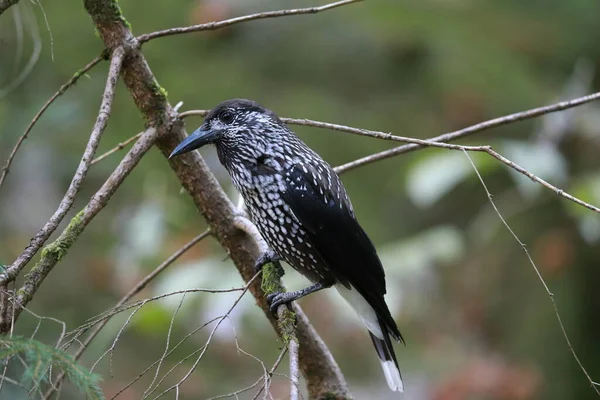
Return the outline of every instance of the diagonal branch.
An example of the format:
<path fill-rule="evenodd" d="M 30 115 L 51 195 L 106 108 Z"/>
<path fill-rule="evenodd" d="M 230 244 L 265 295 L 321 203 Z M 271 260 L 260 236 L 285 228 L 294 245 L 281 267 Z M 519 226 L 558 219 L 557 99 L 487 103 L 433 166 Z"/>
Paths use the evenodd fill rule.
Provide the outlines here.
<path fill-rule="evenodd" d="M 571 100 L 558 103 L 508 115 L 490 120 L 456 131 L 441 135 L 428 139 L 428 141 L 437 142 L 448 142 L 485 130 L 504 125 L 537 117 L 546 114 L 560 111 L 575 107 L 600 99 L 600 92 Z M 336 172 L 340 174 L 367 164 L 419 149 L 423 148 L 423 145 L 413 144 L 408 144 L 368 156 L 339 166 L 335 168 Z"/>
<path fill-rule="evenodd" d="M 24 285 L 16 293 L 16 297 L 13 302 L 12 317 L 15 321 L 23 309 L 27 305 L 41 285 L 47 275 L 58 262 L 68 251 L 85 228 L 107 203 L 111 197 L 129 174 L 155 142 L 157 133 L 155 129 L 149 128 L 123 159 L 119 165 L 103 185 L 94 195 L 84 209 L 75 216 L 57 239 L 52 243 L 44 247 L 41 258 L 38 262 L 25 277 Z M 0 328 L 0 332 L 7 332 L 12 322 L 4 314 Z M 6 315 L 10 315 L 9 311 Z"/>
<path fill-rule="evenodd" d="M 125 54 L 124 49 L 119 47 L 114 50 L 107 80 L 98 116 L 82 158 L 69 187 L 66 193 L 54 214 L 44 226 L 34 237 L 26 248 L 19 256 L 12 265 L 7 268 L 5 272 L 0 275 L 0 285 L 4 285 L 9 282 L 15 279 L 18 274 L 37 252 L 55 230 L 73 205 L 76 196 L 89 168 L 100 141 L 102 135 L 107 125 L 110 113 L 115 90 L 122 64 Z"/>
<path fill-rule="evenodd" d="M 361 136 L 373 137 L 378 139 L 409 143 L 423 147 L 435 147 L 453 150 L 465 151 L 475 151 L 484 152 L 486 146 L 466 146 L 456 145 L 430 140 L 426 140 L 408 137 L 400 136 L 389 133 L 353 127 L 337 124 L 307 119 L 300 119 L 281 117 L 280 120 L 285 123 L 291 125 L 307 126 L 349 133 Z M 209 110 L 190 110 L 179 114 L 180 119 L 195 115 L 204 116 L 208 114 Z M 114 149 L 110 151 L 116 151 Z"/>
<path fill-rule="evenodd" d="M 100 37 L 107 48 L 125 47 L 128 61 L 123 67 L 123 80 L 138 108 L 151 126 L 155 126 L 158 132 L 157 146 L 166 159 L 172 151 L 186 136 L 183 126 L 166 97 L 166 91 L 159 86 L 140 49 L 139 43 L 128 28 L 117 4 L 112 0 L 84 0 L 85 7 L 92 18 Z M 214 236 L 229 254 L 246 283 L 254 276 L 254 262 L 258 255 L 256 243 L 253 239 L 234 226 L 236 209 L 227 197 L 204 161 L 195 151 L 169 160 L 170 166 L 198 209 L 205 218 Z M 329 351 L 304 314 L 297 308 L 297 333 L 299 344 L 300 369 L 306 379 L 310 398 L 320 398 L 326 396 L 341 399 L 350 397 L 347 385 L 338 367 Z M 255 283 L 250 286 L 250 290 L 272 325 L 276 328 L 276 321 L 270 311 L 259 284 Z"/>
<path fill-rule="evenodd" d="M 240 23 L 255 20 L 272 18 L 296 15 L 313 14 L 360 1 L 362 0 L 344 0 L 328 4 L 322 6 L 296 9 L 290 9 L 258 13 L 229 19 L 185 27 L 172 28 L 141 35 L 137 38 L 141 44 L 156 38 L 180 34 L 210 30 L 214 30 Z"/>
<path fill-rule="evenodd" d="M 77 82 L 81 76 L 85 75 L 90 70 L 101 61 L 107 57 L 104 51 L 102 54 L 98 56 L 84 67 L 75 73 L 42 107 L 37 113 L 29 124 L 24 132 L 18 140 L 11 152 L 3 168 L 0 177 L 0 189 L 9 171 L 12 162 L 21 145 L 28 136 L 34 126 L 51 104 L 67 90 Z"/>
<path fill-rule="evenodd" d="M 454 140 L 483 130 L 539 116 L 548 113 L 562 110 L 580 105 L 600 98 L 600 92 L 576 99 L 498 118 L 475 125 L 455 132 L 449 133 L 427 140 L 398 136 L 388 133 L 357 128 L 336 124 L 306 119 L 279 118 L 287 124 L 307 126 L 327 129 L 387 140 L 406 142 L 411 143 L 393 149 L 384 151 L 335 168 L 338 174 L 354 168 L 392 156 L 427 147 L 438 147 L 452 150 L 484 152 L 533 181 L 553 191 L 558 195 L 565 198 L 594 212 L 600 213 L 600 208 L 586 202 L 543 180 L 495 151 L 489 145 L 477 146 L 463 146 L 444 143 L 442 141 Z M 179 114 L 179 118 L 183 118 L 195 115 L 204 116 L 209 112 L 205 110 L 192 110 Z"/>

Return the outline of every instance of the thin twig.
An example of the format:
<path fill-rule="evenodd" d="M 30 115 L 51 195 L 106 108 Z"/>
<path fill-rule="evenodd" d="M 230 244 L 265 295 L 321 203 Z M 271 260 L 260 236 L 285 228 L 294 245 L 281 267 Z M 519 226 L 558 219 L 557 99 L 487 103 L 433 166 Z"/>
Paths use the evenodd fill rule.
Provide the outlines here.
<path fill-rule="evenodd" d="M 1 188 L 6 176 L 9 172 L 10 166 L 15 156 L 21 145 L 33 128 L 34 126 L 51 104 L 69 88 L 75 84 L 79 79 L 82 76 L 90 70 L 101 61 L 106 58 L 104 53 L 97 57 L 76 73 L 47 101 L 37 113 L 29 124 L 25 131 L 21 136 L 12 150 L 3 168 L 0 177 L 0 188 Z"/>
<path fill-rule="evenodd" d="M 280 120 L 286 124 L 303 126 L 307 126 L 337 131 L 350 133 L 361 136 L 373 137 L 379 139 L 409 143 L 426 147 L 435 147 L 453 150 L 462 150 L 485 152 L 487 146 L 468 146 L 456 145 L 433 141 L 394 135 L 395 134 L 358 128 L 337 124 L 307 119 L 300 119 L 281 117 Z M 196 115 L 205 117 L 209 110 L 191 110 L 178 115 L 181 118 Z"/>
<path fill-rule="evenodd" d="M 179 388 L 189 377 L 194 372 L 206 351 L 214 335 L 221 324 L 231 313 L 239 303 L 252 284 L 261 274 L 259 270 L 248 282 L 245 288 L 229 309 L 217 322 L 210 334 L 200 354 L 186 374 L 179 380 L 177 384 L 173 385 L 166 389 L 155 397 L 154 400 L 171 391 Z M 161 383 L 168 375 L 168 372 L 157 384 L 155 388 L 144 396 L 144 398 L 153 393 L 158 388 Z"/>
<path fill-rule="evenodd" d="M 488 129 L 508 124 L 533 118 L 546 114 L 560 111 L 578 106 L 600 99 L 600 91 L 586 96 L 567 101 L 565 101 L 508 115 L 490 120 L 456 131 L 441 135 L 428 139 L 428 141 L 435 142 L 448 142 Z M 335 171 L 339 174 L 346 172 L 352 169 L 401 154 L 423 148 L 423 145 L 413 144 L 408 144 L 374 154 L 336 167 Z"/>
<path fill-rule="evenodd" d="M 97 119 L 82 158 L 69 187 L 66 193 L 54 214 L 39 232 L 35 236 L 30 243 L 18 257 L 13 264 L 6 269 L 0 276 L 0 286 L 15 279 L 18 274 L 37 252 L 55 230 L 73 205 L 76 196 L 82 183 L 85 178 L 91 162 L 99 144 L 100 140 L 109 120 L 112 103 L 122 64 L 125 53 L 123 48 L 119 47 L 113 51 L 109 72 Z"/>
<path fill-rule="evenodd" d="M 490 148 L 486 148 L 485 152 L 506 165 L 529 178 L 533 181 L 553 191 L 558 195 L 563 197 L 592 211 L 600 213 L 600 208 L 586 202 L 545 181 L 527 170 L 498 153 Z"/>
<path fill-rule="evenodd" d="M 509 225 L 500 212 L 493 200 L 492 195 L 486 185 L 482 177 L 468 153 L 465 151 L 465 155 L 469 161 L 481 183 L 485 191 L 489 201 L 502 223 L 517 242 L 525 254 L 528 260 L 545 290 L 552 305 L 558 322 L 564 338 L 573 357 L 584 374 L 594 391 L 600 396 L 600 392 L 595 383 L 586 370 L 576 353 L 572 345 L 564 325 L 554 298 L 554 294 L 550 290 L 541 273 L 537 267 L 525 244 L 520 239 Z"/>
<path fill-rule="evenodd" d="M 269 381 L 270 381 L 280 363 L 281 363 L 284 357 L 288 350 L 288 346 L 285 346 L 280 353 L 273 366 L 269 372 Z M 268 382 L 265 382 L 254 397 L 253 399 L 259 398 L 258 397 L 262 391 L 266 389 L 268 392 Z"/>
<path fill-rule="evenodd" d="M 144 398 L 151 389 L 155 382 L 160 372 L 161 367 L 168 354 L 171 337 L 172 330 L 176 316 L 181 308 L 185 299 L 185 294 L 183 294 L 181 299 L 177 307 L 173 313 L 170 322 L 166 340 L 165 347 L 164 351 L 160 358 L 154 375 L 152 380 L 142 395 Z"/>
<path fill-rule="evenodd" d="M 17 292 L 17 306 L 14 308 L 16 317 L 22 310 L 19 304 L 26 306 L 42 283 L 46 276 L 59 260 L 66 253 L 86 227 L 108 202 L 114 193 L 157 139 L 157 131 L 153 128 L 149 128 L 128 153 L 102 186 L 91 199 L 82 211 L 77 214 L 57 239 L 49 245 L 39 261 L 26 276 L 24 284 Z"/>
<path fill-rule="evenodd" d="M 280 17 L 285 16 L 309 14 L 313 14 L 331 9 L 360 1 L 361 0 L 345 0 L 315 7 L 264 12 L 218 21 L 202 24 L 185 27 L 172 28 L 141 35 L 137 38 L 140 43 L 144 43 L 150 40 L 165 36 L 210 30 L 214 30 L 239 23 L 255 20 Z"/>
<path fill-rule="evenodd" d="M 140 281 L 124 296 L 117 303 L 112 309 L 118 309 L 140 292 L 154 279 L 162 272 L 166 269 L 182 255 L 195 245 L 210 234 L 210 230 L 208 229 L 194 238 L 174 253 L 144 278 Z M 77 361 L 82 355 L 89 345 L 108 322 L 111 316 L 102 320 L 86 338 L 80 347 L 73 356 L 74 360 Z M 57 377 L 55 381 L 55 386 L 60 386 L 64 377 L 64 372 L 61 372 Z M 49 398 L 53 391 L 51 390 L 45 394 L 45 398 Z"/>
<path fill-rule="evenodd" d="M 91 163 L 91 165 L 93 165 L 99 162 L 118 151 L 123 149 L 123 148 L 139 138 L 143 133 L 144 132 L 141 132 L 137 134 L 120 143 L 116 146 L 110 150 L 95 158 Z"/>
<path fill-rule="evenodd" d="M 109 367 L 109 375 L 112 379 L 114 377 L 112 371 L 112 353 L 123 332 L 128 325 L 131 320 L 137 313 L 146 303 L 144 302 L 135 308 L 130 314 L 117 333 L 110 348 L 105 351 L 94 363 L 90 369 L 91 374 L 96 367 L 104 357 L 110 353 L 111 355 Z"/>
<path fill-rule="evenodd" d="M 600 213 L 600 208 L 586 202 L 547 182 L 506 158 L 488 146 L 464 146 L 454 145 L 438 142 L 442 140 L 452 140 L 477 131 L 527 118 L 531 118 L 548 112 L 557 111 L 559 106 L 563 109 L 567 108 L 567 104 L 571 107 L 591 101 L 600 97 L 600 92 L 577 99 L 515 114 L 478 124 L 465 129 L 426 140 L 397 136 L 390 133 L 368 130 L 330 123 L 305 119 L 279 118 L 287 124 L 307 126 L 328 129 L 381 139 L 406 142 L 411 144 L 389 150 L 361 159 L 364 160 L 371 157 L 369 162 L 377 161 L 387 157 L 391 151 L 395 155 L 426 147 L 440 147 L 452 150 L 484 152 L 534 181 L 553 191 L 557 194 L 590 210 Z M 180 119 L 191 116 L 205 116 L 210 110 L 192 110 L 179 114 Z M 338 174 L 347 171 L 353 162 L 334 168 Z M 386 155 L 384 158 L 379 155 Z"/>
<path fill-rule="evenodd" d="M 51 28 L 45 11 L 42 5 L 40 0 L 34 0 L 40 8 L 41 11 L 45 22 L 46 27 L 49 37 L 50 45 L 51 59 L 54 63 L 55 60 L 54 49 L 54 40 Z"/>
<path fill-rule="evenodd" d="M 85 323 L 72 331 L 68 332 L 67 336 L 76 335 L 74 336 L 79 336 L 92 327 L 105 320 L 110 318 L 115 315 L 136 307 L 145 305 L 148 303 L 163 299 L 169 297 L 181 294 L 194 293 L 209 293 L 213 294 L 220 293 L 230 293 L 244 290 L 245 286 L 240 287 L 235 287 L 227 289 L 219 289 L 199 288 L 185 289 L 173 291 L 130 303 L 126 303 L 119 307 L 114 307 L 109 310 L 104 312 L 97 316 L 91 318 Z M 74 339 L 71 339 L 63 345 L 63 349 L 67 349 L 73 343 Z"/>
<path fill-rule="evenodd" d="M 196 328 L 182 339 L 168 352 L 164 358 L 168 357 L 172 353 L 189 338 L 202 329 L 210 324 L 219 320 L 223 316 L 219 316 L 212 319 L 200 326 Z M 134 384 L 163 359 L 162 357 L 155 361 L 151 364 L 135 378 L 126 385 L 119 390 L 110 400 L 113 400 L 117 397 L 128 388 Z M 191 357 L 202 349 L 198 349 L 187 357 Z"/>

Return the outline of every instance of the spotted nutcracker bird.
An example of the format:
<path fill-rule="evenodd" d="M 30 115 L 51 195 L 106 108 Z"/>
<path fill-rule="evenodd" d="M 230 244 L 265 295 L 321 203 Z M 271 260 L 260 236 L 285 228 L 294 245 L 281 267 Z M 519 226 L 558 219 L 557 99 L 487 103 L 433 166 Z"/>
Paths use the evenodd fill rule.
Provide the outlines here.
<path fill-rule="evenodd" d="M 353 307 L 368 330 L 382 365 L 387 382 L 393 391 L 403 391 L 403 384 L 390 337 L 398 341 L 404 341 L 384 299 L 386 291 L 385 274 L 373 244 L 357 221 L 350 201 L 343 185 L 331 166 L 296 136 L 273 112 L 250 100 L 233 99 L 222 102 L 207 115 L 203 124 L 175 148 L 170 157 L 185 153 L 209 144 L 216 145 L 219 160 L 229 173 L 235 186 L 242 196 L 250 217 L 270 247 L 269 253 L 261 255 L 256 262 L 257 269 L 269 262 L 284 260 L 313 283 L 310 287 L 295 292 L 277 293 L 268 297 L 273 311 L 281 304 L 288 303 L 316 291 L 333 286 Z"/>

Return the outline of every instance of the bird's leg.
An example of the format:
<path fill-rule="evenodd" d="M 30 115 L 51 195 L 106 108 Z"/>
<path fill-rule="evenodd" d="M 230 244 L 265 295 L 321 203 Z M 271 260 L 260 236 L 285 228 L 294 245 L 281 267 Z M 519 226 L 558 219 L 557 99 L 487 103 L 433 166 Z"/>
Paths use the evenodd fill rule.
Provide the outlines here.
<path fill-rule="evenodd" d="M 264 252 L 255 260 L 254 271 L 256 273 L 262 269 L 265 264 L 272 263 L 279 271 L 279 276 L 284 276 L 284 271 L 279 262 L 283 259 L 279 255 L 269 248 Z"/>
<path fill-rule="evenodd" d="M 311 286 L 301 290 L 291 292 L 287 292 L 281 293 L 282 292 L 273 293 L 267 296 L 267 300 L 270 305 L 270 310 L 275 314 L 279 305 L 286 304 L 299 299 L 309 294 L 313 293 L 317 291 L 331 287 L 332 283 L 321 281 Z"/>

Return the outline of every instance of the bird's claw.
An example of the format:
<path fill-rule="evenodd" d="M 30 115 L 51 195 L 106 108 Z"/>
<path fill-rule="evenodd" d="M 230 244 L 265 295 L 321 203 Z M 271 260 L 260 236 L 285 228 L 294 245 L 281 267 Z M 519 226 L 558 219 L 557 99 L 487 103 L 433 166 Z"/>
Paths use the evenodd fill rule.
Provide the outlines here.
<path fill-rule="evenodd" d="M 267 302 L 269 303 L 269 307 L 272 313 L 277 317 L 277 310 L 279 306 L 290 303 L 294 299 L 289 297 L 289 292 L 276 292 L 270 294 L 266 296 Z"/>
<path fill-rule="evenodd" d="M 254 266 L 254 272 L 256 273 L 260 271 L 264 266 L 269 263 L 273 263 L 279 270 L 280 276 L 283 276 L 283 269 L 280 264 L 281 258 L 276 253 L 272 251 L 268 251 L 260 255 L 257 259 Z"/>

